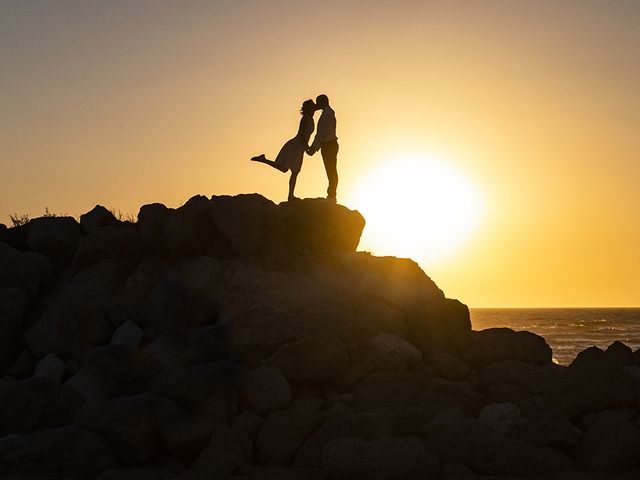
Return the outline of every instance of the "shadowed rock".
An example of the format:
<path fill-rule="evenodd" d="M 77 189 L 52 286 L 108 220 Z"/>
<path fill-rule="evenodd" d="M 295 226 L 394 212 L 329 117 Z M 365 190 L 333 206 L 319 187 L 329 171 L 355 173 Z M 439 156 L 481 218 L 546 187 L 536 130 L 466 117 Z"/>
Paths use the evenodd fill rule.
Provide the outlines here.
<path fill-rule="evenodd" d="M 86 235 L 90 234 L 100 227 L 116 226 L 120 224 L 111 211 L 100 205 L 96 205 L 92 210 L 80 216 L 80 226 L 84 234 Z"/>
<path fill-rule="evenodd" d="M 97 478 L 101 472 L 104 479 L 191 478 L 303 479 L 314 478 L 434 478 L 470 474 L 559 478 L 575 462 L 594 471 L 628 470 L 638 464 L 634 452 L 640 400 L 638 355 L 617 341 L 606 350 L 586 349 L 568 368 L 552 364 L 550 346 L 539 336 L 504 328 L 472 332 L 467 306 L 446 296 L 414 261 L 355 252 L 365 223 L 360 213 L 316 198 L 276 205 L 258 194 L 235 196 L 194 197 L 176 210 L 157 203 L 141 208 L 138 222 L 120 222 L 99 205 L 81 218 L 80 226 L 70 219 L 40 219 L 0 234 L 0 281 L 0 364 L 6 375 L 35 378 L 0 381 L 0 437 L 0 468 L 25 478 Z M 73 424 L 83 427 L 57 433 L 47 429 Z M 601 415 L 605 408 L 615 409 L 622 419 Z M 96 466 L 86 470 L 87 459 L 95 459 Z M 78 446 L 84 437 L 90 450 Z M 62 453 L 54 444 L 69 445 Z"/>
<path fill-rule="evenodd" d="M 399 438 L 384 438 L 367 442 L 360 438 L 344 438 L 334 440 L 323 448 L 322 464 L 328 471 L 331 479 L 346 480 L 358 478 L 365 478 L 369 480 L 424 480 L 442 478 L 437 457 L 426 449 L 423 442 L 415 438 Z"/>
<path fill-rule="evenodd" d="M 599 413 L 595 421 L 582 438 L 578 448 L 577 461 L 580 466 L 588 470 L 606 472 L 623 472 L 628 471 L 635 467 L 640 459 L 640 430 L 630 423 L 622 414 L 606 410 Z"/>
<path fill-rule="evenodd" d="M 54 427 L 68 424 L 73 422 L 83 403 L 82 397 L 72 388 L 46 378 L 31 378 L 26 380 L 16 381 L 0 381 L 0 435 L 12 433 L 28 433 L 38 429 Z"/>
<path fill-rule="evenodd" d="M 99 403 L 87 404 L 80 414 L 77 420 L 78 425 L 101 436 L 110 444 L 119 460 L 127 464 L 140 464 L 148 461 L 161 449 L 161 426 L 179 417 L 183 412 L 173 401 L 146 393 L 132 396 L 119 398 Z"/>
<path fill-rule="evenodd" d="M 141 242 L 138 231 L 134 228 L 130 226 L 106 226 L 94 228 L 91 233 L 81 239 L 73 260 L 74 267 L 90 266 L 103 260 L 110 260 L 130 265 L 134 264 L 139 260 L 142 253 Z"/>
<path fill-rule="evenodd" d="M 318 384 L 330 383 L 346 373 L 349 361 L 347 352 L 343 344 L 336 337 L 323 335 L 304 338 L 296 342 L 283 345 L 264 363 L 277 368 L 291 381 L 303 383 Z"/>
<path fill-rule="evenodd" d="M 19 339 L 24 315 L 26 308 L 27 296 L 22 290 L 15 288 L 0 289 L 0 372 L 2 372 L 13 363 L 17 357 L 21 345 Z"/>
<path fill-rule="evenodd" d="M 315 410 L 305 409 L 297 409 L 289 411 L 275 411 L 267 416 L 256 439 L 256 445 L 259 462 L 269 464 L 287 464 L 291 462 L 295 454 L 307 438 L 322 424 L 324 417 L 322 413 Z"/>
<path fill-rule="evenodd" d="M 5 478 L 24 478 L 29 475 L 33 478 L 70 478 L 84 480 L 93 480 L 102 472 L 117 466 L 116 460 L 109 446 L 98 436 L 93 433 L 71 426 L 66 426 L 48 430 L 44 430 L 21 436 L 15 435 L 10 435 L 0 439 L 0 474 L 13 475 Z M 23 477 L 14 476 L 19 472 Z"/>
<path fill-rule="evenodd" d="M 45 282 L 49 281 L 52 271 L 51 264 L 46 257 L 36 253 L 28 252 L 21 252 L 0 241 L 0 288 L 14 287 L 22 290 L 31 298 L 35 297 L 38 292 Z"/>
<path fill-rule="evenodd" d="M 573 362 L 566 368 L 561 370 L 555 375 L 552 383 L 544 393 L 544 401 L 561 410 L 571 417 L 587 412 L 595 412 L 608 408 L 622 407 L 632 405 L 635 400 L 636 385 L 633 379 L 624 373 L 622 367 L 614 362 L 600 349 L 596 347 L 590 347 L 579 354 Z"/>
<path fill-rule="evenodd" d="M 503 360 L 514 360 L 541 365 L 551 363 L 552 357 L 551 349 L 542 337 L 530 332 L 523 331 L 517 332 L 507 328 L 491 328 L 473 333 L 470 344 L 461 352 L 461 357 L 471 365 L 478 368 Z"/>
<path fill-rule="evenodd" d="M 29 250 L 42 254 L 51 260 L 55 266 L 60 267 L 69 263 L 72 259 L 76 251 L 82 235 L 79 225 L 75 219 L 71 217 L 41 217 L 30 221 L 26 240 Z"/>
<path fill-rule="evenodd" d="M 213 196 L 211 200 L 211 213 L 213 221 L 218 228 L 229 240 L 235 252 L 242 256 L 260 256 L 269 250 L 273 245 L 276 235 L 274 228 L 277 212 L 277 208 L 274 203 L 258 194 L 250 194 L 234 196 Z"/>
<path fill-rule="evenodd" d="M 262 366 L 241 375 L 236 385 L 236 390 L 238 397 L 239 410 L 249 410 L 259 415 L 264 415 L 269 413 L 274 410 L 285 408 L 290 404 L 292 397 L 291 387 L 281 371 L 276 368 L 268 366 Z"/>
<path fill-rule="evenodd" d="M 605 352 L 608 357 L 615 363 L 621 366 L 629 366 L 634 364 L 633 353 L 632 349 L 623 343 L 619 341 L 615 341 L 608 347 Z"/>

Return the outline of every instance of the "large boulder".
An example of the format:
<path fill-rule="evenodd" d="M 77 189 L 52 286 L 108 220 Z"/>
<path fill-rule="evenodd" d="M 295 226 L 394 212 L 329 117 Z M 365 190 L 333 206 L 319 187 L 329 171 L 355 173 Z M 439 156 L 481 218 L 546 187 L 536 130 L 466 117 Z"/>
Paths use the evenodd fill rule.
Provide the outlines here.
<path fill-rule="evenodd" d="M 0 473 L 5 478 L 69 478 L 81 480 L 93 480 L 104 471 L 117 467 L 117 462 L 109 446 L 96 434 L 71 426 L 66 426 L 53 429 L 40 431 L 25 435 L 10 435 L 0 438 Z"/>
<path fill-rule="evenodd" d="M 250 438 L 246 432 L 240 429 L 230 427 L 224 424 L 213 423 L 211 437 L 209 442 L 193 465 L 192 471 L 201 474 L 205 474 L 204 478 L 227 478 L 239 468 L 245 465 L 249 465 L 253 463 L 253 444 Z"/>
<path fill-rule="evenodd" d="M 182 410 L 172 401 L 149 393 L 144 393 L 132 396 L 118 398 L 102 402 L 86 404 L 77 419 L 78 425 L 101 436 L 110 444 L 119 460 L 127 464 L 141 464 L 151 459 L 161 449 L 161 426 L 177 418 L 183 414 Z"/>
<path fill-rule="evenodd" d="M 0 381 L 0 436 L 11 433 L 25 434 L 38 429 L 54 427 L 72 423 L 83 404 L 83 399 L 73 388 L 45 378 L 31 378 L 26 380 L 14 381 Z"/>
<path fill-rule="evenodd" d="M 141 262 L 127 278 L 109 306 L 108 314 L 112 324 L 119 325 L 129 320 L 142 328 L 151 327 L 159 333 L 174 334 L 186 337 L 190 328 L 215 321 L 218 311 L 217 293 L 210 283 L 205 283 L 202 287 L 198 284 L 199 280 L 191 275 L 182 273 L 183 264 L 175 265 L 159 259 L 149 259 Z"/>
<path fill-rule="evenodd" d="M 189 331 L 189 341 L 186 347 L 176 361 L 177 366 L 182 367 L 209 363 L 227 358 L 229 355 L 228 338 L 228 329 L 223 325 L 210 325 Z"/>
<path fill-rule="evenodd" d="M 433 351 L 455 351 L 459 350 L 468 344 L 471 331 L 470 314 L 467 306 L 456 299 L 436 298 L 423 298 L 417 301 L 413 301 L 400 307 L 407 319 L 408 333 L 407 339 L 426 354 Z"/>
<path fill-rule="evenodd" d="M 191 413 L 205 415 L 213 421 L 224 424 L 228 423 L 235 414 L 237 409 L 237 399 L 234 388 L 238 378 L 247 369 L 237 364 L 224 360 L 206 364 L 181 368 L 175 368 L 164 372 L 155 380 L 153 390 L 158 394 L 170 398 Z"/>
<path fill-rule="evenodd" d="M 171 257 L 196 257 L 202 255 L 225 258 L 234 256 L 233 248 L 227 237 L 221 233 L 211 217 L 210 201 L 206 197 L 198 195 L 188 200 L 185 204 L 176 209 L 170 209 L 161 204 L 144 205 L 139 211 L 137 226 L 141 233 L 143 243 L 149 251 L 155 254 Z"/>
<path fill-rule="evenodd" d="M 50 278 L 52 271 L 51 264 L 47 258 L 42 255 L 31 252 L 21 252 L 15 249 L 4 242 L 0 242 L 0 288 L 8 288 L 12 287 L 19 288 L 32 298 L 36 296 L 40 289 Z"/>
<path fill-rule="evenodd" d="M 333 440 L 341 438 L 361 438 L 367 440 L 372 440 L 391 435 L 391 424 L 380 414 L 361 413 L 337 417 L 329 420 L 318 428 L 303 444 L 296 454 L 294 462 L 296 466 L 319 467 L 322 463 L 322 453 L 325 446 Z"/>
<path fill-rule="evenodd" d="M 461 423 L 457 423 L 437 431 L 426 439 L 427 445 L 438 457 L 442 463 L 461 463 L 482 474 L 489 475 L 525 476 L 547 475 L 569 469 L 572 461 L 561 453 L 552 449 L 544 447 L 536 447 L 517 439 L 494 432 L 477 421 L 468 421 Z"/>
<path fill-rule="evenodd" d="M 76 251 L 82 235 L 80 226 L 74 218 L 70 217 L 41 217 L 30 221 L 26 240 L 29 250 L 43 254 L 50 259 L 53 264 L 59 267 L 63 266 L 69 263 L 73 257 Z"/>
<path fill-rule="evenodd" d="M 21 348 L 20 339 L 20 332 L 27 303 L 27 296 L 23 291 L 17 288 L 4 288 L 0 290 L 0 372 L 2 372 L 14 362 Z"/>
<path fill-rule="evenodd" d="M 241 375 L 236 386 L 236 391 L 238 395 L 238 400 L 239 410 L 249 410 L 259 415 L 264 415 L 269 413 L 274 410 L 285 408 L 291 403 L 292 397 L 291 386 L 280 370 L 276 368 L 267 366 L 262 366 Z"/>
<path fill-rule="evenodd" d="M 38 378 L 47 378 L 56 382 L 60 382 L 65 374 L 67 368 L 65 363 L 58 357 L 54 354 L 51 353 L 46 355 L 36 363 L 33 373 L 33 377 Z"/>
<path fill-rule="evenodd" d="M 171 456 L 183 459 L 189 462 L 196 460 L 203 450 L 208 444 L 215 429 L 214 423 L 205 416 L 197 415 L 183 415 L 161 426 L 163 441 L 167 451 Z"/>
<path fill-rule="evenodd" d="M 120 223 L 109 209 L 97 204 L 92 210 L 80 216 L 80 226 L 84 234 L 88 235 L 97 229 L 103 227 L 120 225 Z"/>
<path fill-rule="evenodd" d="M 258 194 L 247 194 L 235 196 L 212 196 L 211 201 L 211 212 L 213 220 L 219 231 L 228 238 L 235 252 L 242 256 L 258 256 L 263 254 L 272 247 L 276 237 L 275 224 L 277 209 L 276 205 L 271 201 Z"/>
<path fill-rule="evenodd" d="M 211 217 L 209 200 L 203 196 L 194 196 L 182 206 L 171 212 L 164 227 L 164 233 L 169 255 L 194 256 L 205 255 L 215 257 L 229 257 L 234 255 L 233 247 L 227 238 L 219 230 Z"/>
<path fill-rule="evenodd" d="M 140 232 L 142 241 L 145 249 L 154 254 L 159 255 L 166 253 L 167 247 L 164 235 L 165 225 L 172 210 L 164 205 L 159 203 L 153 203 L 141 207 L 138 214 L 138 220 L 136 226 Z"/>
<path fill-rule="evenodd" d="M 572 448 L 578 444 L 582 432 L 575 427 L 563 413 L 557 410 L 548 410 L 528 418 L 520 427 L 519 438 L 531 444 L 539 446 L 547 446 L 564 450 Z"/>
<path fill-rule="evenodd" d="M 377 335 L 371 339 L 370 344 L 371 348 L 375 351 L 391 358 L 401 363 L 407 367 L 411 367 L 423 359 L 422 353 L 410 343 L 397 335 L 384 332 Z"/>
<path fill-rule="evenodd" d="M 615 363 L 621 366 L 630 366 L 634 364 L 633 353 L 632 349 L 630 347 L 619 341 L 614 341 L 605 351 L 606 355 Z"/>
<path fill-rule="evenodd" d="M 32 325 L 25 332 L 24 339 L 26 344 L 38 359 L 48 353 L 54 353 L 62 358 L 82 356 L 83 351 L 92 345 L 106 344 L 112 336 L 112 329 L 108 316 L 108 310 L 111 306 L 113 296 L 121 281 L 116 266 L 111 262 L 102 262 L 79 272 L 69 272 L 36 306 Z"/>
<path fill-rule="evenodd" d="M 317 384 L 328 383 L 337 379 L 346 373 L 349 365 L 349 357 L 345 347 L 339 339 L 330 335 L 320 335 L 304 338 L 296 342 L 284 344 L 264 363 L 277 368 L 291 381 L 300 383 Z"/>
<path fill-rule="evenodd" d="M 306 252 L 354 252 L 357 246 L 366 221 L 359 212 L 350 210 L 344 206 L 332 204 L 323 199 L 304 199 L 296 202 L 286 202 L 279 205 L 276 214 L 276 226 L 277 244 L 273 247 L 281 250 L 300 253 Z"/>
<path fill-rule="evenodd" d="M 323 421 L 323 415 L 319 411 L 304 409 L 297 409 L 288 411 L 275 411 L 267 416 L 257 437 L 256 442 L 259 463 L 278 464 L 287 464 L 291 462 L 299 448 L 305 441 L 320 425 Z"/>
<path fill-rule="evenodd" d="M 605 352 L 596 347 L 590 347 L 578 354 L 576 358 L 567 368 L 561 369 L 555 374 L 552 382 L 543 395 L 546 404 L 556 407 L 571 417 L 588 412 L 597 412 L 606 408 L 612 408 L 628 406 L 634 404 L 636 387 L 635 382 L 630 376 L 626 375 L 622 367 L 609 358 Z"/>
<path fill-rule="evenodd" d="M 73 261 L 74 266 L 78 267 L 92 265 L 103 260 L 111 260 L 129 265 L 136 263 L 139 259 L 141 255 L 141 242 L 138 230 L 131 226 L 106 226 L 95 228 L 86 236 L 81 239 Z"/>
<path fill-rule="evenodd" d="M 577 451 L 577 462 L 582 468 L 593 471 L 610 472 L 624 472 L 635 468 L 640 460 L 640 430 L 632 424 L 621 413 L 605 410 L 598 414 L 594 422 L 582 438 Z"/>
<path fill-rule="evenodd" d="M 437 457 L 426 449 L 424 443 L 418 439 L 409 437 L 396 437 L 366 441 L 360 438 L 344 438 L 333 440 L 324 447 L 322 455 L 322 465 L 329 473 L 330 478 L 338 480 L 347 480 L 359 478 L 370 480 L 425 480 L 442 478 Z"/>
<path fill-rule="evenodd" d="M 130 395 L 147 391 L 152 387 L 155 378 L 160 372 L 160 366 L 156 360 L 143 351 L 123 345 L 108 345 L 96 349 L 89 357 L 84 367 L 74 374 L 66 383 L 75 389 L 88 401 L 104 400 L 116 396 Z"/>
<path fill-rule="evenodd" d="M 475 368 L 480 368 L 493 363 L 505 360 L 514 360 L 541 365 L 548 364 L 552 362 L 552 350 L 542 337 L 527 331 L 517 331 L 507 328 L 492 328 L 479 331 L 473 331 L 470 344 L 461 352 L 461 358 Z"/>
<path fill-rule="evenodd" d="M 354 397 L 353 405 L 356 411 L 378 411 L 392 409 L 405 409 L 412 405 L 419 403 L 419 395 L 425 391 L 426 384 L 424 378 L 417 374 L 401 372 L 373 372 L 364 376 L 351 390 Z"/>
<path fill-rule="evenodd" d="M 520 420 L 520 413 L 519 409 L 516 405 L 509 403 L 496 403 L 485 406 L 485 407 L 477 418 L 494 432 L 505 435 L 512 435 Z"/>
<path fill-rule="evenodd" d="M 469 375 L 471 371 L 469 365 L 458 357 L 454 355 L 443 352 L 432 352 L 427 359 L 430 365 L 432 365 L 436 369 L 438 376 L 450 380 L 457 381 L 466 379 Z"/>
<path fill-rule="evenodd" d="M 538 365 L 517 360 L 504 360 L 485 366 L 480 373 L 483 384 L 487 387 L 491 387 L 511 385 L 519 387 L 532 394 L 539 394 L 543 393 L 554 379 L 554 372 Z"/>
<path fill-rule="evenodd" d="M 93 310 L 79 311 L 70 306 L 54 305 L 45 311 L 42 317 L 25 332 L 24 341 L 36 357 L 41 357 L 49 353 L 54 353 L 63 357 L 82 355 L 83 348 L 89 345 L 94 345 L 107 342 L 111 335 L 111 327 L 109 322 L 102 312 Z"/>

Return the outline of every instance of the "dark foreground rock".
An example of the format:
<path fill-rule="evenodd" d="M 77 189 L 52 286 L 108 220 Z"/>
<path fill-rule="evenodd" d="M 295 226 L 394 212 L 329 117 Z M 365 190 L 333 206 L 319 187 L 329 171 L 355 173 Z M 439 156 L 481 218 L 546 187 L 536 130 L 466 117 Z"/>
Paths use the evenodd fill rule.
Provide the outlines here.
<path fill-rule="evenodd" d="M 407 479 L 495 477 L 553 479 L 637 471 L 640 416 L 640 356 L 618 341 L 606 350 L 587 349 L 568 368 L 551 364 L 551 348 L 537 335 L 504 328 L 472 331 L 468 307 L 444 294 L 415 261 L 378 256 L 356 251 L 365 220 L 359 213 L 317 198 L 276 204 L 258 194 L 193 198 L 175 210 L 158 203 L 141 207 L 137 222 L 121 221 L 100 205 L 79 218 L 45 217 L 0 232 L 0 474 L 8 478 L 195 479 Z"/>
<path fill-rule="evenodd" d="M 11 435 L 0 438 L 0 474 L 9 476 L 18 474 L 35 478 L 68 478 L 92 480 L 102 472 L 117 466 L 116 460 L 108 445 L 98 436 L 90 432 L 71 426 L 66 426 L 54 429 L 44 430 L 25 435 Z"/>
<path fill-rule="evenodd" d="M 364 478 L 372 480 L 421 480 L 441 478 L 438 458 L 426 449 L 424 443 L 417 439 L 397 437 L 368 441 L 358 438 L 346 438 L 334 440 L 323 449 L 322 463 L 328 472 L 330 478 L 338 480 L 347 480 L 357 478 Z"/>

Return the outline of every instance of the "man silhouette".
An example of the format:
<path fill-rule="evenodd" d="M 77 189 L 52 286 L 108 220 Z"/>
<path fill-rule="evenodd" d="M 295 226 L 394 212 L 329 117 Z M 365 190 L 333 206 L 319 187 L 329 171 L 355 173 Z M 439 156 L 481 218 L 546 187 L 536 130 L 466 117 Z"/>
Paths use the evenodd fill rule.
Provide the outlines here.
<path fill-rule="evenodd" d="M 316 109 L 323 110 L 318 123 L 316 133 L 313 142 L 306 152 L 311 156 L 320 149 L 328 180 L 327 200 L 335 203 L 336 201 L 338 178 L 337 169 L 337 155 L 339 148 L 336 133 L 336 119 L 334 110 L 330 107 L 328 97 L 323 94 L 317 96 L 316 101 Z"/>

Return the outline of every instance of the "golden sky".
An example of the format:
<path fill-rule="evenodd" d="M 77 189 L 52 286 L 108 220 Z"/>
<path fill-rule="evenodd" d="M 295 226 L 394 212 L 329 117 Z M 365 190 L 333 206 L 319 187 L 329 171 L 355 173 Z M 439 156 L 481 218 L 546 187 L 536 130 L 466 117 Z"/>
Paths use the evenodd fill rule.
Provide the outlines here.
<path fill-rule="evenodd" d="M 301 100 L 327 93 L 338 117 L 340 200 L 346 204 L 370 172 L 381 166 L 397 168 L 396 183 L 378 194 L 385 204 L 405 209 L 398 193 L 421 184 L 409 173 L 403 183 L 403 154 L 436 158 L 472 184 L 483 206 L 477 223 L 446 259 L 420 252 L 411 254 L 447 294 L 473 306 L 640 306 L 640 94 L 640 3 L 635 1 L 331 1 L 67 1 L 48 2 L 12 0 L 0 2 L 0 222 L 9 223 L 9 213 L 41 214 L 44 210 L 79 215 L 98 203 L 135 214 L 141 204 L 159 201 L 176 207 L 196 193 L 208 195 L 258 192 L 278 202 L 286 198 L 287 176 L 247 160 L 262 151 L 272 158 L 297 129 Z M 386 238 L 364 237 L 362 247 L 381 254 L 393 254 L 394 237 L 430 238 L 429 225 L 419 214 L 400 231 L 389 231 Z M 327 184 L 319 156 L 306 157 L 297 188 L 300 196 L 323 196 Z"/>

